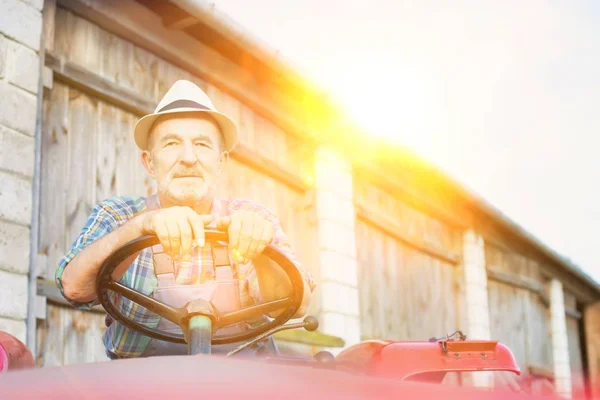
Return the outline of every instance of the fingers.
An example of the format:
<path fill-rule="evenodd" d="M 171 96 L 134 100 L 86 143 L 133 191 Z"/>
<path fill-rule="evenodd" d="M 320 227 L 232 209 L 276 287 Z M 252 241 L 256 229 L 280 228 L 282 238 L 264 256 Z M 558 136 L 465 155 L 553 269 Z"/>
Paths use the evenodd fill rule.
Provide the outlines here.
<path fill-rule="evenodd" d="M 188 207 L 171 207 L 156 214 L 153 218 L 153 224 L 154 232 L 158 237 L 164 251 L 176 260 L 190 261 L 194 242 L 200 247 L 204 247 L 206 242 L 205 233 L 205 226 L 213 221 L 212 215 L 200 215 Z M 235 260 L 240 263 L 247 263 L 262 253 L 266 247 L 272 242 L 275 232 L 275 227 L 273 222 L 258 214 L 245 210 L 238 210 L 228 217 L 223 217 L 217 221 L 217 229 L 227 229 L 229 238 L 229 248 Z"/>
<path fill-rule="evenodd" d="M 158 238 L 163 249 L 166 254 L 171 254 L 171 246 L 169 236 L 169 231 L 165 223 L 161 220 L 157 220 L 153 227 L 154 232 Z"/>
<path fill-rule="evenodd" d="M 265 228 L 262 232 L 262 235 L 259 241 L 259 245 L 257 249 L 256 250 L 255 256 L 257 256 L 263 253 L 264 249 L 273 241 L 275 232 L 275 228 L 273 224 L 272 223 L 268 223 Z"/>
<path fill-rule="evenodd" d="M 243 259 L 243 263 L 247 263 L 249 261 L 247 257 L 252 240 L 253 228 L 254 222 L 254 218 L 246 212 L 247 213 L 242 214 L 241 221 L 241 227 L 239 235 L 239 240 L 237 248 Z"/>
<path fill-rule="evenodd" d="M 216 222 L 217 229 L 221 230 L 225 230 L 226 229 L 230 226 L 231 222 L 231 218 L 227 216 L 226 216 L 218 219 Z"/>
<path fill-rule="evenodd" d="M 261 244 L 261 242 L 263 231 L 267 229 L 267 224 L 265 220 L 258 215 L 253 215 L 253 229 L 247 254 L 246 255 L 246 260 L 251 260 L 256 257 L 258 248 Z"/>
<path fill-rule="evenodd" d="M 180 247 L 181 259 L 182 261 L 187 262 L 191 261 L 192 249 L 192 229 L 190 223 L 186 220 L 178 220 L 177 223 L 181 239 Z"/>
<path fill-rule="evenodd" d="M 196 244 L 200 247 L 205 247 L 205 232 L 204 227 L 209 224 L 212 220 L 212 216 L 208 215 L 200 215 L 193 211 L 188 215 L 188 219 L 191 226 Z"/>
<path fill-rule="evenodd" d="M 168 252 L 175 260 L 179 260 L 181 249 L 181 235 L 180 231 L 179 224 L 176 220 L 169 220 L 165 221 L 168 232 L 168 238 L 170 243 Z"/>
<path fill-rule="evenodd" d="M 231 217 L 231 222 L 228 228 L 230 249 L 235 260 L 241 263 L 246 263 L 252 260 L 257 256 L 261 254 L 265 247 L 270 244 L 273 239 L 274 233 L 274 227 L 273 223 L 262 216 L 245 210 L 238 210 Z"/>
<path fill-rule="evenodd" d="M 192 253 L 192 243 L 195 241 L 198 246 L 204 247 L 205 243 L 205 239 L 204 226 L 208 224 L 212 221 L 212 215 L 200 215 L 188 207 L 172 207 L 167 209 L 161 210 L 153 216 L 152 229 L 158 238 L 165 252 L 176 260 L 182 259 L 190 262 Z"/>
<path fill-rule="evenodd" d="M 229 242 L 229 248 L 233 251 L 239 251 L 239 244 L 242 225 L 242 213 L 236 213 L 231 216 L 228 230 Z M 234 256 L 236 255 L 234 252 Z"/>

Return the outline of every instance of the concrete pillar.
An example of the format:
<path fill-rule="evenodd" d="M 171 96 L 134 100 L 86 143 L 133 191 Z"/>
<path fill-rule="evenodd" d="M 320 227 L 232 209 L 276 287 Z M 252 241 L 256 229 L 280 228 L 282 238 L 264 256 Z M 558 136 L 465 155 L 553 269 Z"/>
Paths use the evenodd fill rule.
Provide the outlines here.
<path fill-rule="evenodd" d="M 356 249 L 355 213 L 353 193 L 352 172 L 350 163 L 329 149 L 322 147 L 317 150 L 315 164 L 315 189 L 321 283 L 319 289 L 321 293 L 321 324 L 323 332 L 343 338 L 347 346 L 360 342 L 360 331 L 358 285 L 358 265 Z"/>
<path fill-rule="evenodd" d="M 32 210 L 32 188 L 34 165 L 34 139 L 37 111 L 37 98 L 40 63 L 39 51 L 42 25 L 42 0 L 0 0 L 0 100 L 0 174 L 0 236 L 0 329 L 12 334 L 22 341 L 26 342 L 26 323 L 28 300 L 28 272 L 30 241 L 30 229 Z"/>
<path fill-rule="evenodd" d="M 571 398 L 572 394 L 572 385 L 568 341 L 563 288 L 561 281 L 553 278 L 548 284 L 550 303 L 551 327 L 551 339 L 553 359 L 553 367 L 555 386 L 555 390 L 558 395 L 565 398 Z"/>
<path fill-rule="evenodd" d="M 472 230 L 467 230 L 463 236 L 463 260 L 467 317 L 467 328 L 466 335 L 471 339 L 490 340 L 490 324 L 488 298 L 486 265 L 485 256 L 485 245 L 482 237 Z M 471 379 L 474 386 L 484 388 L 492 388 L 494 385 L 493 374 L 490 372 L 477 372 L 471 374 Z"/>

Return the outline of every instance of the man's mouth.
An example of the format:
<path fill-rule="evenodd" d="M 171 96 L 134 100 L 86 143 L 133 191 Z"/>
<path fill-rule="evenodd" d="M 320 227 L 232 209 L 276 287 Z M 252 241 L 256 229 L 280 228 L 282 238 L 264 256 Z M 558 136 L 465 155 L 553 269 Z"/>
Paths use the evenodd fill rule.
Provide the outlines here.
<path fill-rule="evenodd" d="M 197 173 L 185 173 L 183 174 L 175 175 L 174 178 L 203 178 L 203 174 Z"/>

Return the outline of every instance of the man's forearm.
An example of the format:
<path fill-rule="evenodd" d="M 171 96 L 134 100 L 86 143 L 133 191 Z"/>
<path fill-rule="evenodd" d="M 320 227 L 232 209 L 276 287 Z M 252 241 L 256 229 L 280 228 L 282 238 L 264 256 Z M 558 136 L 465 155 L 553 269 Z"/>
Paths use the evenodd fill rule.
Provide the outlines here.
<path fill-rule="evenodd" d="M 141 236 L 141 226 L 139 216 L 133 218 L 114 231 L 99 239 L 87 247 L 68 263 L 62 275 L 62 282 L 65 296 L 70 300 L 84 303 L 96 299 L 95 284 L 96 278 L 103 263 L 111 254 L 128 242 Z M 113 274 L 113 278 L 117 280 L 121 279 L 128 267 L 138 254 L 134 254 L 120 264 Z"/>

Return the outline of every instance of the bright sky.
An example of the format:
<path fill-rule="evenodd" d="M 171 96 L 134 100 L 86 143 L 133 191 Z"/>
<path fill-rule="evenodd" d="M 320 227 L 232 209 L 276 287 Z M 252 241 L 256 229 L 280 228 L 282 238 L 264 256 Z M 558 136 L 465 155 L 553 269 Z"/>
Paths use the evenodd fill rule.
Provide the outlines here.
<path fill-rule="evenodd" d="M 356 0 L 214 0 L 218 9 L 228 14 L 242 26 L 287 57 L 306 74 L 344 103 L 355 119 L 374 133 L 391 138 L 410 147 L 480 195 L 545 243 L 572 260 L 600 281 L 599 244 L 596 228 L 600 220 L 600 157 L 600 1 L 505 1 L 489 2 L 461 0 L 446 1 Z"/>

